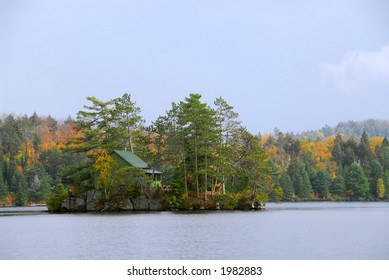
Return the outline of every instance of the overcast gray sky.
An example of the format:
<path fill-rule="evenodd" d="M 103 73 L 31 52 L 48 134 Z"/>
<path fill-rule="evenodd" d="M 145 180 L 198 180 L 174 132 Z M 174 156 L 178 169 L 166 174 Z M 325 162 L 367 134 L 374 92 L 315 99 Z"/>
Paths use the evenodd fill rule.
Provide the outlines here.
<path fill-rule="evenodd" d="M 73 0 L 0 0 L 0 113 L 32 114 L 35 110 L 39 115 L 50 115 L 59 118 L 74 117 L 86 102 L 85 96 L 93 96 L 105 100 L 121 96 L 124 92 L 131 93 L 148 124 L 170 108 L 171 102 L 179 102 L 191 93 L 200 93 L 209 105 L 220 95 L 234 106 L 245 126 L 253 133 L 271 131 L 276 127 L 283 131 L 300 131 L 320 128 L 326 124 L 333 125 L 341 121 L 372 118 L 389 119 L 389 0 L 321 0 L 317 1 L 285 0 L 218 0 L 157 1 L 145 0 L 133 1 Z"/>

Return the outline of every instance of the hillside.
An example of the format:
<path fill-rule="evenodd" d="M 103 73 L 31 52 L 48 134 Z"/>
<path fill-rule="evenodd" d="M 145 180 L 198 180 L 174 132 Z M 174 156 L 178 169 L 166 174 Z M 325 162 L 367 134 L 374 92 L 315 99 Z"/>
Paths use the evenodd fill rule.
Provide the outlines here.
<path fill-rule="evenodd" d="M 364 130 L 369 137 L 376 136 L 389 137 L 389 120 L 383 120 L 369 119 L 362 121 L 351 121 L 341 122 L 336 125 L 331 127 L 327 125 L 322 128 L 318 130 L 307 131 L 297 135 L 303 138 L 316 139 L 317 137 L 322 138 L 326 138 L 332 135 L 342 134 L 346 139 L 352 136 L 356 138 L 360 138 Z"/>

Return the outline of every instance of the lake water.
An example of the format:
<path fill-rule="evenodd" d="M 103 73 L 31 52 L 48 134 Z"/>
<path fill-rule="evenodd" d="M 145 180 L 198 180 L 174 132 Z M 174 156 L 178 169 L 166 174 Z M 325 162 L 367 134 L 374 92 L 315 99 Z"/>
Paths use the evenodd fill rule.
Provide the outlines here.
<path fill-rule="evenodd" d="M 263 211 L 204 212 L 184 213 L 180 212 L 122 213 L 52 214 L 44 213 L 42 207 L 0 208 L 0 259 L 23 259 L 27 260 L 38 259 L 74 259 L 79 260 L 92 259 L 141 259 L 260 259 L 280 260 L 300 259 L 304 260 L 315 259 L 349 259 L 353 260 L 362 259 L 389 260 L 389 202 L 306 202 L 298 203 L 267 204 L 267 209 Z"/>

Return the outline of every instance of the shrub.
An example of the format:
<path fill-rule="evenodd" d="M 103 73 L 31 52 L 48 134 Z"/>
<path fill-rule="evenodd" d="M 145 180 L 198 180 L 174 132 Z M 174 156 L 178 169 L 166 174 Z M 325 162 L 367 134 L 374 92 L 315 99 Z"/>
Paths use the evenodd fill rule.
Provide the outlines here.
<path fill-rule="evenodd" d="M 68 196 L 68 192 L 66 188 L 62 185 L 58 185 L 56 188 L 55 186 L 51 194 L 49 195 L 48 200 L 48 210 L 51 212 L 60 212 L 61 210 L 61 205 L 64 199 L 65 200 Z"/>
<path fill-rule="evenodd" d="M 220 209 L 223 210 L 233 210 L 237 209 L 237 195 L 231 194 L 223 194 L 225 195 L 220 194 L 216 194 L 215 196 L 214 194 L 214 200 L 215 202 L 220 204 Z"/>

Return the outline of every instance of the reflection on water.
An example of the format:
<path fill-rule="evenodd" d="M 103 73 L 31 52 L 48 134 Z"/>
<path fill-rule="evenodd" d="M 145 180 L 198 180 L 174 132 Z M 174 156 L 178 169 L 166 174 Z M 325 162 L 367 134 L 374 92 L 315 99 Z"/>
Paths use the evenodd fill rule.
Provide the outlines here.
<path fill-rule="evenodd" d="M 0 259 L 287 259 L 389 259 L 389 203 L 367 202 L 304 202 L 298 203 L 267 204 L 267 209 L 263 211 L 162 212 L 62 214 L 48 214 L 44 209 L 34 208 L 33 215 L 27 215 L 29 208 L 0 209 Z"/>
<path fill-rule="evenodd" d="M 47 207 L 45 206 L 34 206 L 30 207 L 0 207 L 0 218 L 1 216 L 20 215 L 32 215 L 43 214 L 47 214 Z"/>

